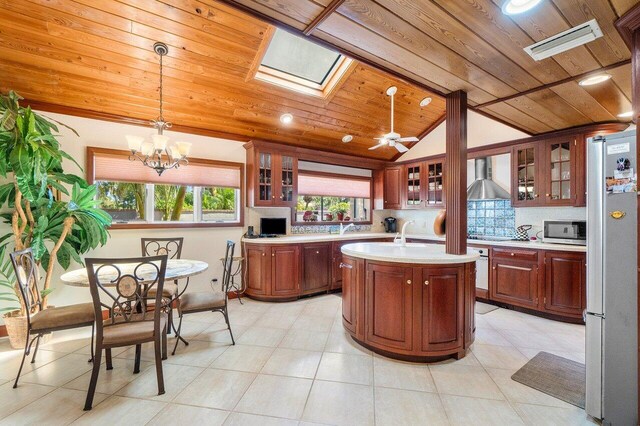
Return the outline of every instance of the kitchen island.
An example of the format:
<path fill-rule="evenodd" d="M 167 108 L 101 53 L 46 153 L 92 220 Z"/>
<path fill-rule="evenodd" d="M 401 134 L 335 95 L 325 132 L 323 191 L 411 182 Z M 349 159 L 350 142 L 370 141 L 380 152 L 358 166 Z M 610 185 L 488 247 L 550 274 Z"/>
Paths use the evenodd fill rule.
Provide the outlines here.
<path fill-rule="evenodd" d="M 466 351 L 473 342 L 475 329 L 474 311 L 475 295 L 475 264 L 478 254 L 455 255 L 447 254 L 443 245 L 410 243 L 404 244 L 367 242 L 343 245 L 342 250 L 342 307 L 343 325 L 356 342 L 373 351 L 389 357 L 411 361 L 423 362 L 436 360 L 451 356 L 459 359 L 465 356 Z"/>

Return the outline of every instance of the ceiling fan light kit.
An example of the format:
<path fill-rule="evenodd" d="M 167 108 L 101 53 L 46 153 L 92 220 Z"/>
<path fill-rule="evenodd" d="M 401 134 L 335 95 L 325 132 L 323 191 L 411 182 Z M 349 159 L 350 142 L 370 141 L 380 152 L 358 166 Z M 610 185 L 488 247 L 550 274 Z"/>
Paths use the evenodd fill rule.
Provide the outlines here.
<path fill-rule="evenodd" d="M 397 92 L 397 87 L 392 86 L 387 89 L 386 93 L 391 99 L 391 131 L 381 137 L 373 139 L 378 140 L 378 144 L 368 149 L 370 150 L 374 150 L 384 146 L 395 147 L 398 152 L 403 153 L 407 152 L 409 149 L 401 143 L 404 142 L 417 142 L 420 140 L 416 137 L 408 137 L 402 138 L 400 134 L 394 131 L 394 96 Z M 424 99 L 430 99 L 429 97 Z"/>
<path fill-rule="evenodd" d="M 149 123 L 157 130 L 157 134 L 151 136 L 151 142 L 145 142 L 145 138 L 140 136 L 130 135 L 125 136 L 130 151 L 129 160 L 134 161 L 139 160 L 142 164 L 155 170 L 159 176 L 166 170 L 176 168 L 182 165 L 187 165 L 188 161 L 187 157 L 190 151 L 191 143 L 183 142 L 177 142 L 172 146 L 168 146 L 169 140 L 168 136 L 163 135 L 163 131 L 172 127 L 172 123 L 165 121 L 163 114 L 163 62 L 162 58 L 168 53 L 168 46 L 161 42 L 156 42 L 153 47 L 154 52 L 159 55 L 160 59 L 159 66 L 160 71 L 159 98 L 159 117 Z"/>

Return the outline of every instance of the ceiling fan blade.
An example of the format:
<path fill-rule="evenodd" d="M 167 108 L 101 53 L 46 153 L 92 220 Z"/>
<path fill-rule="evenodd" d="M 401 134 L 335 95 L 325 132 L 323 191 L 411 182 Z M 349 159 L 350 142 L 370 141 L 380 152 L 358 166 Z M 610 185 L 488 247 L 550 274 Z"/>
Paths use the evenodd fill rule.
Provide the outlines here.
<path fill-rule="evenodd" d="M 400 153 L 404 153 L 408 151 L 409 151 L 409 149 L 400 143 L 396 143 L 395 146 L 395 147 Z"/>
<path fill-rule="evenodd" d="M 417 142 L 420 140 L 416 137 L 406 137 L 404 138 L 400 138 L 399 141 L 402 142 Z"/>
<path fill-rule="evenodd" d="M 378 144 L 374 146 L 369 148 L 369 150 L 374 150 L 379 148 L 385 145 L 383 144 Z"/>

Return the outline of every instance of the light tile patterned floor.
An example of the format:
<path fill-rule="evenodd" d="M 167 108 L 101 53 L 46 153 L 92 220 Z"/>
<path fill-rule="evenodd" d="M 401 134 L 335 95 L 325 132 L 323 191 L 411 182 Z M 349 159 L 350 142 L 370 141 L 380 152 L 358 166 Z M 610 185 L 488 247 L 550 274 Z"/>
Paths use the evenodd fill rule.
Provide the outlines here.
<path fill-rule="evenodd" d="M 131 426 L 140 424 L 279 425 L 329 424 L 338 425 L 509 425 L 513 424 L 548 425 L 590 424 L 583 410 L 510 380 L 510 376 L 542 349 L 584 363 L 584 327 L 556 322 L 503 309 L 477 316 L 477 340 L 466 358 L 425 365 L 398 362 L 376 355 L 356 344 L 344 333 L 341 322 L 339 295 L 327 295 L 289 303 L 272 304 L 246 300 L 244 305 L 231 301 L 231 320 L 238 345 L 232 346 L 221 315 L 210 313 L 192 315 L 182 326 L 191 343 L 187 348 L 183 345 L 164 364 L 166 395 L 157 396 L 152 347 L 144 347 L 141 374 L 132 375 L 134 350 L 125 348 L 114 352 L 114 371 L 101 370 L 93 411 L 82 411 L 90 374 L 88 330 L 55 333 L 51 342 L 43 347 L 35 365 L 27 364 L 18 390 L 11 389 L 21 352 L 10 350 L 7 341 L 0 341 L 0 396 L 5 403 L 0 408 L 0 424 L 67 424 L 74 423 L 111 426 L 121 423 Z"/>

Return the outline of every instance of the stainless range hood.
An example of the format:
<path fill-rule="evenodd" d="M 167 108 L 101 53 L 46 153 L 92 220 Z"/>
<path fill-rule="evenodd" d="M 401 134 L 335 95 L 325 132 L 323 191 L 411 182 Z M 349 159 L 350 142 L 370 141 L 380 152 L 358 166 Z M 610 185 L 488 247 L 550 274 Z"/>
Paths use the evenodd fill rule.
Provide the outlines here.
<path fill-rule="evenodd" d="M 475 181 L 467 188 L 467 196 L 468 200 L 483 200 L 506 199 L 510 199 L 510 194 L 491 179 L 491 157 L 475 158 Z"/>

